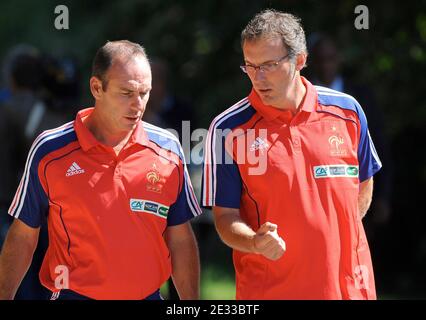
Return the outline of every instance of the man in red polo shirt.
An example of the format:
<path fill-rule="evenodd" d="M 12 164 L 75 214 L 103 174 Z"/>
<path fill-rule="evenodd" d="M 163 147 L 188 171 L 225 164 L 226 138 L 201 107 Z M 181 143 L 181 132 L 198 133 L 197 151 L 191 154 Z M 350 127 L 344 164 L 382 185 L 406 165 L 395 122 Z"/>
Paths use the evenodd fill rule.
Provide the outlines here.
<path fill-rule="evenodd" d="M 40 282 L 52 292 L 51 299 L 160 299 L 159 288 L 171 275 L 181 299 L 199 299 L 199 267 L 198 250 L 189 220 L 201 212 L 194 194 L 179 141 L 167 131 L 141 121 L 151 91 L 151 73 L 149 61 L 141 45 L 125 41 L 108 42 L 98 50 L 94 60 L 90 88 L 95 100 L 95 107 L 81 110 L 74 121 L 57 128 L 43 132 L 34 142 L 29 152 L 24 174 L 8 213 L 16 218 L 7 236 L 0 258 L 0 299 L 12 299 L 32 259 L 42 221 L 47 218 L 49 235 L 49 244 L 40 272 Z"/>
<path fill-rule="evenodd" d="M 368 131 L 365 115 L 354 97 L 322 87 L 315 87 L 299 73 L 305 65 L 307 57 L 305 35 L 298 18 L 293 15 L 272 10 L 266 10 L 256 15 L 242 32 L 242 44 L 244 63 L 241 68 L 250 78 L 253 88 L 248 96 L 215 118 L 211 124 L 206 142 L 202 200 L 204 206 L 213 208 L 217 230 L 224 242 L 234 249 L 233 257 L 236 274 L 236 299 L 376 299 L 374 277 L 369 249 L 361 220 L 368 208 L 372 197 L 373 175 L 380 169 L 381 165 Z"/>

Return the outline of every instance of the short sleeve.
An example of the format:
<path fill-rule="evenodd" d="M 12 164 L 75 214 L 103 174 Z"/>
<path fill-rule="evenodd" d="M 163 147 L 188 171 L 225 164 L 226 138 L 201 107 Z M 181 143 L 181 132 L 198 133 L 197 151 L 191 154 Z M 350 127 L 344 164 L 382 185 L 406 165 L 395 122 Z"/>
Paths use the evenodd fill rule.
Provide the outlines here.
<path fill-rule="evenodd" d="M 368 128 L 367 121 L 366 117 L 362 108 L 358 108 L 358 113 L 360 124 L 360 138 L 358 148 L 359 175 L 360 182 L 367 180 L 377 172 L 379 171 L 382 165 L 373 142 L 370 135 Z"/>
<path fill-rule="evenodd" d="M 167 221 L 168 226 L 178 225 L 184 223 L 189 220 L 201 214 L 201 208 L 200 208 L 196 197 L 194 191 L 187 168 L 185 162 L 180 166 L 182 174 L 181 181 L 183 181 L 182 186 L 177 198 L 176 202 L 172 204 L 169 210 Z"/>
<path fill-rule="evenodd" d="M 35 151 L 35 146 L 34 144 L 30 151 L 27 160 L 24 172 L 14 198 L 8 212 L 12 216 L 22 221 L 30 227 L 36 228 L 41 226 L 48 213 L 48 198 L 43 188 L 42 187 L 38 172 L 38 169 L 40 154 Z"/>
<path fill-rule="evenodd" d="M 202 206 L 207 207 L 218 206 L 232 208 L 240 208 L 240 203 L 242 186 L 242 182 L 238 167 L 233 158 L 226 150 L 225 142 L 226 132 L 215 130 L 209 133 L 205 148 L 202 187 Z"/>

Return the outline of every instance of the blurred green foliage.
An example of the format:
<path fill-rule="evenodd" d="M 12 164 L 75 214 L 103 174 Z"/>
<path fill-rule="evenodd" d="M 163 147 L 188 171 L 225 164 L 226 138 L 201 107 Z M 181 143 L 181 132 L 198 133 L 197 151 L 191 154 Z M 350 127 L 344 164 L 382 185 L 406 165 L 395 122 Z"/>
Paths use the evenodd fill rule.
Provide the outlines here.
<path fill-rule="evenodd" d="M 204 126 L 208 125 L 213 116 L 247 94 L 250 85 L 238 68 L 241 61 L 239 34 L 251 16 L 263 8 L 271 7 L 295 13 L 301 17 L 308 35 L 316 31 L 328 32 L 336 38 L 341 48 L 344 48 L 345 66 L 354 76 L 366 83 L 370 83 L 377 95 L 381 106 L 387 115 L 389 133 L 396 136 L 405 126 L 420 125 L 426 118 L 426 99 L 423 93 L 423 79 L 413 79 L 413 75 L 420 75 L 426 71 L 426 0 L 402 3 L 398 1 L 367 1 L 361 2 L 352 0 L 319 2 L 311 0 L 305 1 L 247 1 L 243 0 L 225 1 L 175 1 L 159 0 L 85 1 L 79 0 L 58 2 L 51 0 L 40 2 L 29 0 L 2 0 L 0 7 L 0 58 L 12 46 L 18 43 L 30 43 L 52 54 L 74 56 L 80 61 L 85 83 L 90 73 L 91 60 L 97 48 L 107 40 L 126 38 L 143 44 L 150 55 L 165 58 L 170 64 L 172 82 L 176 91 L 190 98 L 195 102 L 197 114 Z M 67 5 L 70 13 L 70 30 L 56 30 L 54 26 L 54 7 L 59 4 Z M 354 8 L 360 4 L 368 5 L 370 15 L 370 30 L 356 30 L 353 24 L 355 17 Z M 88 87 L 84 84 L 85 96 L 89 97 Z"/>

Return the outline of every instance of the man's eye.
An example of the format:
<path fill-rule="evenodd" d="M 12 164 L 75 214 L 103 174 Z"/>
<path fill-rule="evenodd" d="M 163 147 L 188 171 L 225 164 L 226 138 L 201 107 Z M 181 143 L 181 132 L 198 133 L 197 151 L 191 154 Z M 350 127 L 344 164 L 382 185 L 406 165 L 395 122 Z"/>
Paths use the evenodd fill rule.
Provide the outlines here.
<path fill-rule="evenodd" d="M 122 92 L 122 95 L 127 96 L 131 96 L 132 92 Z"/>

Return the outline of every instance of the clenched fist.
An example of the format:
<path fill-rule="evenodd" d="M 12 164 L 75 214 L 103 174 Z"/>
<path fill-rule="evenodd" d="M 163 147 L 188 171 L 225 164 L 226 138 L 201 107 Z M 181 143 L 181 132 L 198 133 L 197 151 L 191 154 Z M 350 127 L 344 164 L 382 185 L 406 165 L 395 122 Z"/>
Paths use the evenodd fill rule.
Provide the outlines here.
<path fill-rule="evenodd" d="M 277 230 L 277 225 L 269 222 L 266 222 L 258 229 L 255 236 L 254 235 L 253 244 L 255 253 L 260 254 L 271 260 L 277 260 L 282 257 L 286 249 L 285 241 L 278 235 Z"/>

